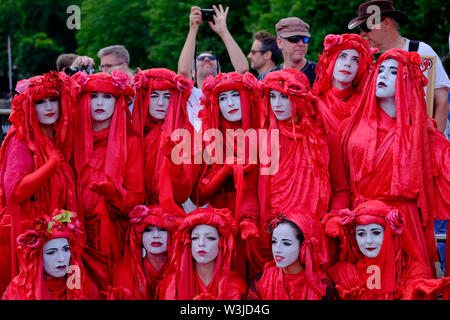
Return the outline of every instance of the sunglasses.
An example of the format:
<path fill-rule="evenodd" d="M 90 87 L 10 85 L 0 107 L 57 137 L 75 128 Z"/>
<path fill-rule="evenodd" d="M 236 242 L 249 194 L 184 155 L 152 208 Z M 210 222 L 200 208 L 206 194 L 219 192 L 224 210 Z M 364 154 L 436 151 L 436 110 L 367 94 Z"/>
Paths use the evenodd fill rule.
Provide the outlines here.
<path fill-rule="evenodd" d="M 310 41 L 310 37 L 304 36 L 300 36 L 300 35 L 298 36 L 294 36 L 286 37 L 280 36 L 280 38 L 285 39 L 292 43 L 297 43 L 301 40 L 300 39 L 302 40 L 304 44 L 306 44 Z"/>
<path fill-rule="evenodd" d="M 367 33 L 371 32 L 375 25 L 379 23 L 374 24 L 373 23 L 371 27 L 369 27 L 367 23 L 368 22 L 367 20 L 359 26 L 360 31 L 363 31 Z M 380 21 L 380 23 L 386 19 L 384 18 L 383 17 Z"/>
<path fill-rule="evenodd" d="M 204 56 L 197 57 L 197 61 L 203 61 L 207 58 L 211 61 L 217 60 L 217 57 L 213 55 L 209 56 L 206 55 Z"/>

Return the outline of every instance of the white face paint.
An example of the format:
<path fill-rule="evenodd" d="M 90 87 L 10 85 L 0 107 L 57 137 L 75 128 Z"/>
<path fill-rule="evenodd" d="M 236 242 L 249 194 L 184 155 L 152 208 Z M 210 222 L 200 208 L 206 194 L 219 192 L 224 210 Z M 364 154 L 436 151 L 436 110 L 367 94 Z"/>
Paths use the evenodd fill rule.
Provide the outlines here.
<path fill-rule="evenodd" d="M 275 262 L 278 268 L 286 268 L 290 266 L 294 263 L 298 261 L 300 250 L 301 242 L 297 239 L 295 231 L 292 226 L 286 223 L 281 223 L 273 230 L 272 237 L 272 251 Z"/>
<path fill-rule="evenodd" d="M 59 278 L 64 277 L 67 273 L 70 261 L 71 256 L 70 247 L 67 238 L 56 238 L 50 240 L 43 245 L 43 259 L 44 269 L 45 273 L 55 278 Z"/>
<path fill-rule="evenodd" d="M 360 250 L 362 254 L 370 258 L 375 258 L 379 253 L 383 242 L 384 236 L 384 227 L 379 224 L 373 223 L 366 225 L 357 225 L 355 230 L 356 230 L 355 234 L 358 245 Z"/>
<path fill-rule="evenodd" d="M 60 105 L 59 98 L 55 97 L 48 97 L 35 101 L 35 106 L 37 118 L 40 124 L 49 125 L 54 124 L 58 120 L 59 116 L 59 107 Z"/>
<path fill-rule="evenodd" d="M 92 120 L 96 121 L 101 123 L 110 121 L 114 112 L 116 99 L 113 95 L 109 93 L 97 92 L 91 92 L 91 116 Z"/>
<path fill-rule="evenodd" d="M 398 62 L 393 59 L 387 59 L 381 63 L 380 67 L 379 67 L 376 85 L 376 97 L 381 98 L 391 98 L 395 96 L 395 87 L 397 75 Z"/>
<path fill-rule="evenodd" d="M 164 120 L 167 114 L 170 98 L 170 92 L 167 90 L 154 90 L 151 94 L 150 98 L 149 109 L 149 114 L 154 118 L 158 120 Z"/>
<path fill-rule="evenodd" d="M 191 232 L 191 252 L 194 259 L 197 263 L 203 264 L 207 264 L 213 261 L 217 258 L 219 249 L 219 234 L 217 228 L 209 225 L 202 224 L 194 227 Z"/>
<path fill-rule="evenodd" d="M 167 245 L 168 235 L 168 231 L 162 228 L 152 225 L 148 225 L 145 229 L 143 233 L 143 237 L 142 239 L 143 245 L 147 252 L 148 253 L 155 255 L 166 253 L 168 249 Z"/>
<path fill-rule="evenodd" d="M 277 119 L 277 120 L 282 121 L 290 120 L 292 117 L 292 112 L 288 96 L 275 90 L 271 90 L 270 93 L 270 99 L 271 107 Z"/>
<path fill-rule="evenodd" d="M 356 76 L 358 70 L 359 54 L 355 49 L 347 49 L 343 50 L 338 54 L 333 71 L 333 80 L 345 85 L 350 85 Z"/>
<path fill-rule="evenodd" d="M 240 96 L 239 92 L 235 90 L 231 90 L 229 91 L 225 91 L 220 93 L 218 97 L 219 105 L 222 115 L 227 121 L 232 122 L 238 121 L 242 119 L 241 103 Z"/>

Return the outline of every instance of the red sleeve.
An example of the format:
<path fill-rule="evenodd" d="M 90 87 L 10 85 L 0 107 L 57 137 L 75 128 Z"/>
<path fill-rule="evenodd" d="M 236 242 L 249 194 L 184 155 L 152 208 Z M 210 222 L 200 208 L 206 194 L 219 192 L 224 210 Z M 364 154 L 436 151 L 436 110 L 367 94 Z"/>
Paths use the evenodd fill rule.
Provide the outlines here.
<path fill-rule="evenodd" d="M 6 155 L 4 167 L 3 180 L 2 182 L 4 187 L 5 193 L 6 202 L 8 205 L 10 199 L 14 192 L 19 182 L 27 175 L 33 171 L 33 167 L 32 154 L 28 147 L 27 147 L 25 143 L 19 140 L 14 137 L 11 140 L 6 149 L 5 154 Z"/>
<path fill-rule="evenodd" d="M 446 140 L 443 134 L 439 132 L 435 132 L 434 137 L 434 146 L 432 154 L 432 165 L 434 180 L 436 219 L 450 219 L 450 202 L 450 142 Z"/>
<path fill-rule="evenodd" d="M 245 183 L 245 188 L 242 202 L 241 207 L 241 220 L 247 220 L 252 222 L 258 225 L 259 213 L 258 188 L 258 167 L 256 164 L 249 172 L 244 175 Z"/>
<path fill-rule="evenodd" d="M 177 165 L 173 163 L 170 159 L 168 159 L 169 167 L 170 177 L 172 184 L 173 193 L 174 199 L 177 203 L 181 204 L 185 202 L 189 197 L 192 192 L 193 178 L 193 170 L 189 164 L 183 164 Z"/>
<path fill-rule="evenodd" d="M 119 191 L 122 195 L 122 199 L 119 201 L 108 201 L 113 207 L 113 212 L 128 216 L 129 212 L 137 205 L 144 203 L 144 194 L 143 161 L 141 145 L 137 137 L 131 136 L 128 141 L 128 150 L 127 167 L 123 181 L 123 189 Z"/>
<path fill-rule="evenodd" d="M 330 211 L 334 209 L 339 209 L 348 208 L 350 203 L 350 188 L 348 182 L 346 171 L 343 159 L 343 154 L 341 145 L 337 136 L 334 132 L 330 131 L 327 136 L 327 140 L 329 151 L 329 155 L 330 159 L 329 164 L 329 168 L 331 181 L 332 193 L 330 204 Z"/>

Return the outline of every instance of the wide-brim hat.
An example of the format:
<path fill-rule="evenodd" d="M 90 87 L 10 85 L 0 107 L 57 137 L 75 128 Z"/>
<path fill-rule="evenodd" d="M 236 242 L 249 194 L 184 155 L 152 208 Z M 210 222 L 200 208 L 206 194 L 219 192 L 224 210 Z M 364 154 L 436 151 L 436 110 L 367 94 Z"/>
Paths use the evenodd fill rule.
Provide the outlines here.
<path fill-rule="evenodd" d="M 407 22 L 408 18 L 406 14 L 401 11 L 395 9 L 393 5 L 392 1 L 386 0 L 373 0 L 366 2 L 362 3 L 359 7 L 359 11 L 358 16 L 350 21 L 348 25 L 348 29 L 353 29 L 366 22 L 368 18 L 379 12 L 381 17 L 389 17 L 395 19 L 399 24 L 403 24 Z M 377 6 L 380 10 L 372 10 L 371 6 Z"/>

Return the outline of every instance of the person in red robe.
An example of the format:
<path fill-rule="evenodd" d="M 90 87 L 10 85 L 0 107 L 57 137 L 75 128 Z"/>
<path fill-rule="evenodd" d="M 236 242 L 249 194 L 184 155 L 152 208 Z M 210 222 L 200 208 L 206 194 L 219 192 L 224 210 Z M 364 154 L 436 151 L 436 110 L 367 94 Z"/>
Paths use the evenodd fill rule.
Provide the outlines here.
<path fill-rule="evenodd" d="M 34 220 L 28 230 L 17 237 L 17 243 L 19 250 L 20 273 L 10 283 L 3 295 L 2 300 L 96 300 L 100 298 L 99 292 L 85 271 L 81 258 L 84 243 L 82 226 L 75 212 L 56 208 L 51 217 L 43 216 Z"/>
<path fill-rule="evenodd" d="M 349 202 L 349 189 L 338 138 L 334 132 L 326 133 L 321 116 L 315 104 L 315 96 L 311 93 L 308 80 L 304 74 L 293 69 L 288 69 L 269 73 L 264 80 L 259 83 L 262 91 L 262 100 L 260 104 L 260 127 L 268 129 L 266 141 L 270 154 L 271 162 L 278 164 L 263 175 L 262 170 L 270 169 L 260 163 L 259 190 L 259 200 L 261 209 L 259 226 L 262 236 L 260 240 L 254 242 L 252 253 L 258 256 L 259 263 L 263 264 L 271 260 L 270 239 L 263 231 L 266 223 L 280 213 L 287 212 L 296 212 L 300 209 L 310 215 L 320 219 L 329 211 L 335 211 L 347 207 Z"/>
<path fill-rule="evenodd" d="M 370 69 L 373 64 L 373 56 L 367 40 L 356 34 L 344 34 L 340 35 L 328 34 L 324 40 L 324 50 L 319 59 L 316 69 L 317 78 L 313 86 L 313 91 L 318 97 L 318 101 L 317 106 L 322 116 L 327 133 L 330 130 L 336 132 L 341 122 L 352 114 L 356 108 L 366 81 Z"/>
<path fill-rule="evenodd" d="M 72 77 L 81 85 L 81 91 L 75 119 L 74 163 L 78 178 L 77 191 L 80 209 L 86 231 L 85 266 L 101 292 L 106 291 L 107 287 L 112 284 L 113 267 L 120 259 L 125 235 L 129 222 L 128 214 L 135 206 L 144 203 L 144 195 L 142 151 L 139 135 L 132 129 L 130 121 L 131 116 L 128 107 L 128 103 L 134 94 L 132 87 L 128 84 L 130 78 L 123 72 L 115 69 L 112 74 L 100 73 L 89 75 L 79 72 Z"/>
<path fill-rule="evenodd" d="M 239 229 L 236 235 L 236 255 L 231 265 L 242 277 L 250 279 L 258 272 L 252 262 L 252 257 L 246 253 L 246 240 L 251 237 L 258 237 L 258 227 L 259 205 L 257 195 L 258 171 L 256 154 L 250 154 L 250 144 L 256 145 L 254 140 L 250 138 L 235 138 L 230 132 L 251 136 L 251 132 L 257 138 L 252 116 L 256 109 L 258 99 L 256 86 L 257 82 L 256 78 L 250 73 L 240 74 L 232 72 L 229 73 L 221 73 L 215 77 L 210 76 L 205 81 L 202 88 L 203 94 L 202 103 L 205 107 L 201 111 L 203 135 L 215 129 L 220 136 L 215 138 L 213 151 L 210 149 L 211 145 L 205 145 L 204 151 L 211 159 L 211 163 L 205 165 L 199 170 L 201 174 L 191 197 L 200 207 L 206 203 L 215 208 L 229 208 L 239 225 Z"/>
<path fill-rule="evenodd" d="M 330 261 L 326 244 L 325 236 L 320 221 L 304 212 L 293 212 L 278 215 L 268 224 L 267 228 L 272 237 L 272 246 L 273 260 L 265 264 L 262 274 L 256 276 L 249 289 L 247 299 L 252 300 L 330 300 L 335 298 L 334 286 L 328 276 L 320 269 Z"/>
<path fill-rule="evenodd" d="M 231 267 L 231 262 L 234 251 L 234 242 L 237 226 L 229 209 L 199 208 L 188 214 L 181 222 L 176 232 L 173 257 L 166 275 L 157 290 L 159 300 L 239 300 L 243 298 L 247 290 L 247 283 Z"/>
<path fill-rule="evenodd" d="M 142 137 L 144 156 L 144 180 L 146 188 L 146 205 L 158 205 L 171 212 L 178 212 L 181 216 L 184 212 L 181 206 L 188 198 L 192 190 L 192 170 L 189 164 L 176 163 L 171 158 L 175 143 L 170 138 L 174 130 L 179 129 L 186 130 L 186 135 L 193 139 L 194 130 L 188 118 L 186 104 L 193 86 L 193 82 L 168 69 L 162 68 L 154 68 L 156 69 L 140 70 L 133 79 L 133 84 L 136 91 L 136 97 L 134 101 L 132 116 L 133 125 Z M 184 154 L 179 154 L 179 159 L 183 158 Z"/>
<path fill-rule="evenodd" d="M 341 238 L 341 261 L 332 267 L 328 271 L 335 284 L 340 299 L 349 300 L 386 300 L 411 299 L 415 281 L 421 279 L 428 279 L 429 271 L 419 252 L 417 247 L 406 225 L 407 221 L 404 214 L 398 209 L 378 200 L 369 200 L 359 205 L 353 211 L 342 209 L 338 216 L 343 230 Z"/>
<path fill-rule="evenodd" d="M 71 128 L 71 108 L 74 103 L 77 85 L 71 78 L 54 72 L 50 72 L 43 75 L 30 78 L 18 82 L 16 89 L 19 94 L 13 98 L 11 114 L 9 118 L 12 125 L 0 149 L 0 266 L 0 295 L 12 278 L 18 274 L 16 243 L 17 236 L 30 227 L 33 220 L 47 214 L 57 208 L 77 209 L 75 186 L 75 175 L 69 163 L 71 156 L 71 149 L 73 136 Z"/>
<path fill-rule="evenodd" d="M 177 222 L 178 216 L 167 213 L 159 207 L 139 205 L 134 208 L 130 213 L 130 226 L 126 238 L 123 257 L 114 272 L 113 287 L 112 291 L 114 299 L 125 297 L 132 300 L 147 300 L 156 299 L 156 288 L 162 280 L 170 260 L 173 255 L 173 242 L 172 237 L 177 227 Z"/>
<path fill-rule="evenodd" d="M 343 122 L 340 130 L 345 161 L 347 166 L 352 194 L 352 208 L 369 199 L 382 200 L 402 211 L 407 220 L 407 225 L 423 259 L 429 268 L 430 276 L 435 274 L 435 261 L 438 261 L 433 226 L 434 219 L 448 219 L 450 203 L 450 172 L 449 168 L 450 144 L 436 128 L 436 122 L 427 115 L 423 87 L 427 80 L 420 68 L 422 61 L 416 52 L 408 52 L 398 49 L 391 49 L 381 55 L 369 80 L 359 106 L 353 115 Z"/>

